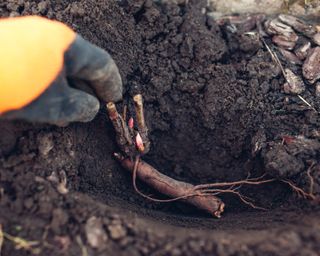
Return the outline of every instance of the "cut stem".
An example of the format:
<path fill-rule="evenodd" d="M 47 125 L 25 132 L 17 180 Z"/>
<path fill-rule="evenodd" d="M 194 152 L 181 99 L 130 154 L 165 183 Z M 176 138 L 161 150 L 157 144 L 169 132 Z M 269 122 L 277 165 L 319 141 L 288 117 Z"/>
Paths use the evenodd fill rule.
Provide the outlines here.
<path fill-rule="evenodd" d="M 106 106 L 107 108 L 109 117 L 112 123 L 115 130 L 116 135 L 117 143 L 120 148 L 122 152 L 126 153 L 129 157 L 135 154 L 135 146 L 132 139 L 129 129 L 121 115 L 118 112 L 114 103 L 113 102 L 109 102 Z"/>
<path fill-rule="evenodd" d="M 146 127 L 144 115 L 143 104 L 142 94 L 138 94 L 133 97 L 135 107 L 135 111 L 137 116 L 138 128 L 142 130 L 148 129 Z"/>
<path fill-rule="evenodd" d="M 144 151 L 140 153 L 146 154 L 149 151 L 150 147 L 150 142 L 148 138 L 148 129 L 146 125 L 144 114 L 144 112 L 143 99 L 141 94 L 138 94 L 133 97 L 137 121 L 138 130 L 141 136 L 144 146 Z"/>

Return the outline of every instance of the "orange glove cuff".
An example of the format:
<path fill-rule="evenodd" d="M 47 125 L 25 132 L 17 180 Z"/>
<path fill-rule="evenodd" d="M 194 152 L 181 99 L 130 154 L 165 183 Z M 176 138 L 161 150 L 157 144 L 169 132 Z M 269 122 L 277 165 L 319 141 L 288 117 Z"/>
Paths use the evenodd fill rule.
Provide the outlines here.
<path fill-rule="evenodd" d="M 20 109 L 30 103 L 44 92 L 55 79 L 62 70 L 64 65 L 64 53 L 70 46 L 75 39 L 76 33 L 67 26 L 62 23 L 35 16 L 0 19 L 0 32 L 1 36 L 0 45 L 0 114 L 10 110 Z"/>

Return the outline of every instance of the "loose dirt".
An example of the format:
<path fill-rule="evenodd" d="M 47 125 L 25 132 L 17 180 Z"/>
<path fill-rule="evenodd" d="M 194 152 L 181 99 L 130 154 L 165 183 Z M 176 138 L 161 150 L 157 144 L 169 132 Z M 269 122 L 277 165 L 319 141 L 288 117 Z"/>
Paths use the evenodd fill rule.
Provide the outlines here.
<path fill-rule="evenodd" d="M 310 186 L 307 171 L 310 165 L 317 162 L 320 156 L 319 135 L 320 123 L 319 114 L 304 104 L 298 97 L 286 95 L 281 86 L 284 82 L 280 70 L 272 61 L 269 53 L 261 43 L 221 28 L 203 14 L 206 1 L 191 0 L 187 5 L 160 5 L 148 0 L 124 1 L 83 0 L 79 1 L 28 1 L 13 0 L 0 3 L 1 17 L 36 14 L 65 22 L 90 41 L 109 51 L 119 66 L 125 87 L 124 102 L 132 107 L 131 97 L 138 92 L 144 94 L 146 118 L 150 130 L 151 150 L 143 159 L 171 177 L 196 184 L 220 181 L 233 181 L 246 178 L 248 174 L 258 176 L 266 172 L 276 177 L 290 178 L 298 185 L 307 190 Z M 182 203 L 159 204 L 148 202 L 134 193 L 128 173 L 122 169 L 111 156 L 117 150 L 113 130 L 104 106 L 93 122 L 85 124 L 76 123 L 64 128 L 15 122 L 0 121 L 0 222 L 7 233 L 40 243 L 40 255 L 84 255 L 85 249 L 91 255 L 319 255 L 320 236 L 319 209 L 318 202 L 309 202 L 298 198 L 287 185 L 279 182 L 252 188 L 245 188 L 241 191 L 256 200 L 256 204 L 267 207 L 269 211 L 255 211 L 245 206 L 234 196 L 223 197 L 227 207 L 225 215 L 218 220 Z M 58 192 L 55 185 L 46 178 L 54 172 L 58 174 L 66 172 L 69 192 L 65 195 Z M 104 235 L 102 241 L 95 250 L 87 234 L 93 222 Z M 12 242 L 4 240 L 3 255 L 31 255 L 28 251 L 15 249 Z M 314 88 L 310 86 L 302 96 L 316 108 L 320 110 L 320 98 L 315 96 Z M 320 172 L 318 163 L 312 173 L 315 181 L 314 193 L 320 195 Z M 297 140 L 290 144 L 282 143 L 283 136 L 303 136 L 306 140 Z M 156 192 L 137 183 L 145 192 L 158 196 Z"/>

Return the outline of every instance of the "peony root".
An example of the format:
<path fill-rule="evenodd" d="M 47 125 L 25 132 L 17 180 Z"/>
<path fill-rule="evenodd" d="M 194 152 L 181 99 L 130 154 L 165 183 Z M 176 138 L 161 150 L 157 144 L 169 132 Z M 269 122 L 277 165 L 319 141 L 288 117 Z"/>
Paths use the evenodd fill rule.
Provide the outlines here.
<path fill-rule="evenodd" d="M 258 185 L 275 181 L 275 179 L 264 179 L 266 175 L 256 178 L 247 178 L 243 180 L 231 182 L 223 182 L 197 185 L 197 186 L 188 183 L 175 180 L 161 173 L 151 166 L 140 159 L 140 156 L 148 153 L 150 146 L 150 141 L 148 138 L 148 129 L 145 120 L 144 115 L 142 95 L 138 94 L 133 97 L 137 122 L 137 131 L 135 128 L 135 122 L 131 116 L 127 123 L 127 108 L 125 108 L 122 116 L 118 113 L 115 105 L 111 102 L 107 104 L 108 114 L 116 132 L 117 143 L 124 156 L 118 153 L 114 155 L 124 168 L 132 172 L 132 178 L 133 186 L 136 192 L 143 197 L 155 202 L 170 202 L 182 200 L 219 218 L 224 210 L 225 205 L 216 195 L 226 193 L 236 195 L 245 204 L 256 209 L 266 210 L 266 209 L 255 205 L 251 199 L 241 194 L 238 190 L 244 185 Z M 169 197 L 171 199 L 157 199 L 146 195 L 137 188 L 136 181 L 137 177 L 159 192 Z M 295 185 L 285 180 L 283 182 L 287 183 L 296 191 L 304 195 Z M 313 179 L 311 179 L 311 188 L 313 185 Z M 312 176 L 309 171 L 307 176 Z M 309 192 L 312 194 L 312 190 Z"/>
<path fill-rule="evenodd" d="M 198 208 L 206 211 L 219 219 L 224 209 L 225 204 L 218 198 L 211 194 L 205 193 L 200 192 L 202 191 L 195 191 L 194 185 L 188 183 L 175 180 L 161 173 L 154 168 L 150 165 L 141 160 L 133 161 L 129 158 L 126 158 L 119 154 L 114 155 L 124 168 L 132 172 L 134 176 L 136 175 L 143 181 L 158 191 L 172 198 L 167 200 L 155 199 L 149 197 L 140 192 L 136 187 L 135 181 L 135 177 L 133 178 L 134 186 L 137 192 L 141 195 L 153 201 L 164 202 L 170 202 L 180 200 L 182 200 L 197 207 Z"/>

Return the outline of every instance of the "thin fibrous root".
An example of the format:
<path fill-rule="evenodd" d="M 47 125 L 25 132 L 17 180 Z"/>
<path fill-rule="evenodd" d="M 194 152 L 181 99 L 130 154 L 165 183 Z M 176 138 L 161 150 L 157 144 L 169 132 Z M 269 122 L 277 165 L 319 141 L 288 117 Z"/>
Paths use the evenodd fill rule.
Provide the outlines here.
<path fill-rule="evenodd" d="M 299 195 L 306 199 L 316 200 L 316 196 L 310 193 L 308 193 L 303 190 L 297 186 L 291 181 L 289 180 L 284 179 L 282 180 L 281 181 L 287 184 Z"/>
<path fill-rule="evenodd" d="M 211 194 L 213 193 L 216 195 L 224 193 L 228 193 L 237 195 L 240 200 L 245 204 L 251 207 L 252 208 L 260 210 L 268 210 L 268 209 L 258 206 L 251 202 L 252 199 L 245 196 L 240 193 L 240 192 L 233 189 L 204 189 L 200 192 L 205 194 L 207 193 Z"/>
<path fill-rule="evenodd" d="M 220 187 L 230 186 L 241 185 L 260 185 L 265 183 L 269 183 L 275 181 L 276 179 L 259 180 L 253 179 L 255 180 L 246 179 L 248 180 L 243 180 L 231 182 L 222 182 L 206 184 L 203 184 L 195 186 L 195 189 L 198 190 L 209 188 Z"/>
<path fill-rule="evenodd" d="M 313 162 L 309 167 L 307 171 L 307 175 L 309 179 L 310 183 L 309 192 L 309 194 L 313 195 L 314 182 L 314 178 L 312 177 L 311 172 L 314 166 L 315 166 L 315 162 Z"/>
<path fill-rule="evenodd" d="M 284 77 L 286 78 L 286 72 L 285 72 L 283 67 L 276 53 L 272 51 L 266 42 L 261 36 L 260 38 L 261 40 L 270 54 L 273 61 L 277 64 L 281 71 Z"/>
<path fill-rule="evenodd" d="M 137 157 L 135 161 L 135 163 L 133 171 L 133 175 L 132 179 L 134 190 L 141 196 L 149 200 L 154 202 L 165 203 L 173 202 L 177 201 L 191 197 L 198 196 L 207 196 L 210 194 L 206 193 L 203 193 L 199 191 L 195 191 L 194 189 L 188 193 L 184 195 L 178 197 L 167 199 L 160 199 L 154 198 L 149 195 L 147 195 L 140 191 L 136 184 L 137 174 L 139 161 L 139 157 Z"/>

